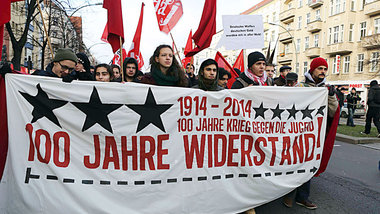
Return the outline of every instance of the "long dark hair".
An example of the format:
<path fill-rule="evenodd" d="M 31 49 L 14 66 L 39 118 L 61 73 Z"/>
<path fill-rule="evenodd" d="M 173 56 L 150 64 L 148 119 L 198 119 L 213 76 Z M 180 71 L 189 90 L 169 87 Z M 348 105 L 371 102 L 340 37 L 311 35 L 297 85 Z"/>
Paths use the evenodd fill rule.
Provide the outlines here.
<path fill-rule="evenodd" d="M 103 63 L 101 64 L 96 65 L 94 70 L 93 77 L 95 81 L 96 79 L 96 72 L 99 67 L 103 67 L 106 68 L 108 73 L 109 73 L 110 77 L 110 81 L 114 79 L 114 75 L 110 65 Z"/>
<path fill-rule="evenodd" d="M 176 59 L 174 55 L 174 52 L 171 46 L 164 44 L 162 44 L 157 47 L 154 52 L 150 59 L 150 63 L 152 67 L 154 67 L 158 69 L 160 69 L 160 64 L 154 59 L 157 57 L 159 57 L 160 51 L 161 49 L 165 48 L 169 48 L 173 53 L 173 57 L 172 64 L 169 68 L 166 75 L 178 77 L 178 81 L 177 86 L 187 87 L 188 85 L 188 81 L 182 68 L 182 67 Z"/>
<path fill-rule="evenodd" d="M 213 89 L 217 87 L 217 81 L 219 78 L 219 70 L 218 63 L 213 59 L 209 58 L 202 62 L 200 67 L 198 75 L 199 81 L 199 88 L 206 90 L 208 90 Z M 204 68 L 210 65 L 215 65 L 217 69 L 217 71 L 216 78 L 213 80 L 206 80 L 203 75 L 204 75 Z"/>

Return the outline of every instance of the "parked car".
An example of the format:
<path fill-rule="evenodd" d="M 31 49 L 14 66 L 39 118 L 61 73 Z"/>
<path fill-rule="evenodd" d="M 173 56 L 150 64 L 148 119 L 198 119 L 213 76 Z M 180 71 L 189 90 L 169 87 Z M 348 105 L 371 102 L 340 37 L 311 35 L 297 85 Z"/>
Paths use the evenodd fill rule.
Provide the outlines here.
<path fill-rule="evenodd" d="M 358 104 L 356 108 L 354 113 L 354 117 L 360 118 L 360 117 L 365 115 L 366 111 L 364 107 L 364 105 L 360 104 Z M 347 103 L 345 102 L 343 107 L 342 108 L 341 113 L 341 117 L 346 118 L 348 117 L 348 112 Z"/>

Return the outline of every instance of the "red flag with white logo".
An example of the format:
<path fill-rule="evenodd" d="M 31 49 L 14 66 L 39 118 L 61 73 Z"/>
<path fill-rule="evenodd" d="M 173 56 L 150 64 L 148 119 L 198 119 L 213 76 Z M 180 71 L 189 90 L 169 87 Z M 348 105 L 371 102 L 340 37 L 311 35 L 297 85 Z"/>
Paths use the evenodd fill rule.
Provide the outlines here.
<path fill-rule="evenodd" d="M 141 68 L 144 64 L 144 63 L 140 50 L 140 44 L 142 28 L 143 18 L 143 10 L 145 5 L 146 4 L 142 3 L 141 11 L 139 20 L 138 24 L 133 40 L 129 51 L 127 56 L 130 57 L 135 58 L 138 62 L 138 69 L 141 70 Z"/>
<path fill-rule="evenodd" d="M 121 66 L 121 62 L 120 49 L 119 50 L 118 49 L 114 55 L 114 56 L 112 60 L 112 64 L 115 64 Z M 122 52 L 123 50 L 123 57 L 128 56 L 126 55 L 126 51 L 123 47 Z"/>
<path fill-rule="evenodd" d="M 184 51 L 185 56 L 187 52 L 191 50 L 192 50 L 193 47 L 192 42 L 192 31 L 191 29 L 189 35 Z M 194 57 L 185 57 L 182 61 L 183 67 L 186 67 L 187 64 L 192 62 L 192 58 Z"/>
<path fill-rule="evenodd" d="M 156 15 L 160 31 L 161 31 L 167 34 L 172 30 L 182 16 L 183 14 L 183 9 L 182 4 L 180 0 L 154 0 L 153 2 L 155 7 Z"/>
<path fill-rule="evenodd" d="M 122 17 L 121 0 L 104 0 L 103 3 L 103 8 L 107 9 L 107 21 L 106 28 L 108 32 L 106 37 L 109 44 L 110 43 L 112 47 L 114 54 L 118 49 L 122 48 L 120 46 L 120 36 L 123 44 L 124 40 L 123 19 Z"/>

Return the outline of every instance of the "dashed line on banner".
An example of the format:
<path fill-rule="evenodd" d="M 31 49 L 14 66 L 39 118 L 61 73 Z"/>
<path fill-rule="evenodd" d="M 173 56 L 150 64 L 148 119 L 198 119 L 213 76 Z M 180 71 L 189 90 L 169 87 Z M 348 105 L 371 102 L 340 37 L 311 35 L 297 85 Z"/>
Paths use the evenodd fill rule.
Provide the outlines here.
<path fill-rule="evenodd" d="M 200 176 L 195 178 L 191 177 L 175 178 L 170 178 L 166 179 L 166 183 L 169 184 L 174 183 L 178 183 L 182 180 L 182 182 L 188 182 L 199 181 L 197 182 L 207 181 L 209 176 Z M 138 181 L 133 181 L 132 184 L 136 186 L 145 185 L 152 184 L 150 185 L 164 184 L 163 180 L 151 180 L 147 182 L 142 180 Z M 25 182 L 27 184 L 33 179 L 37 180 L 41 178 L 41 176 L 36 174 L 32 174 L 31 171 L 32 171 L 31 167 L 27 167 L 26 171 Z M 300 169 L 296 171 L 280 172 L 274 172 L 273 176 L 289 175 L 297 173 L 299 174 L 306 173 L 307 169 Z M 234 174 L 227 174 L 223 175 L 214 175 L 209 177 L 212 180 L 220 180 L 224 177 L 226 179 L 232 179 L 235 177 Z M 268 172 L 264 173 L 251 174 L 253 178 L 257 178 L 268 177 L 272 176 L 272 172 Z M 95 184 L 94 180 L 88 179 L 81 180 L 81 184 L 88 185 L 93 185 Z M 62 178 L 62 182 L 67 184 L 71 184 L 75 183 L 75 179 L 71 178 Z M 46 175 L 46 180 L 52 180 L 59 181 L 58 176 L 54 175 Z M 113 181 L 107 180 L 100 180 L 99 183 L 101 185 L 111 185 Z M 116 185 L 129 185 L 129 182 L 125 180 L 116 181 Z M 237 174 L 236 178 L 247 178 L 251 176 L 245 173 L 243 174 Z M 309 171 L 312 173 L 316 172 L 319 168 L 314 167 Z"/>

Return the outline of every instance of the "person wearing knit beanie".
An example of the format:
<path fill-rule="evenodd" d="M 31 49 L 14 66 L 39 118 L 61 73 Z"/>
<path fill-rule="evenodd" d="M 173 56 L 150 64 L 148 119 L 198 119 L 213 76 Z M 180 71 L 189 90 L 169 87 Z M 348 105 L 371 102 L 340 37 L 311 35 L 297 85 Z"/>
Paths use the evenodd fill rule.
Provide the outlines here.
<path fill-rule="evenodd" d="M 316 57 L 318 58 L 313 59 L 311 63 L 310 64 L 310 68 L 309 72 L 315 83 L 317 83 L 317 84 L 325 80 L 326 75 L 328 68 L 328 64 L 326 60 L 321 57 Z"/>

